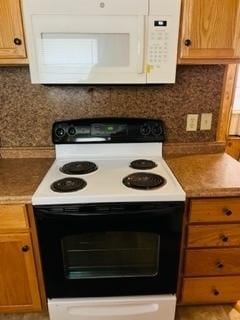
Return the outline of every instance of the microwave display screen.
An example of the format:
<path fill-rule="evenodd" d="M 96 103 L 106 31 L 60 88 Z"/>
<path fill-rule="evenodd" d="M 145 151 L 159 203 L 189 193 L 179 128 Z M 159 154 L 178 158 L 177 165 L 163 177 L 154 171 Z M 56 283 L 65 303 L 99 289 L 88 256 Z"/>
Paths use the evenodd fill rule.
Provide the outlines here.
<path fill-rule="evenodd" d="M 92 125 L 91 130 L 91 135 L 94 136 L 102 136 L 119 135 L 126 135 L 128 130 L 127 127 L 127 125 L 119 124 L 114 124 L 108 123 L 110 124 L 96 124 Z"/>
<path fill-rule="evenodd" d="M 157 27 L 166 27 L 167 25 L 167 21 L 165 20 L 155 20 L 154 22 L 154 26 Z"/>

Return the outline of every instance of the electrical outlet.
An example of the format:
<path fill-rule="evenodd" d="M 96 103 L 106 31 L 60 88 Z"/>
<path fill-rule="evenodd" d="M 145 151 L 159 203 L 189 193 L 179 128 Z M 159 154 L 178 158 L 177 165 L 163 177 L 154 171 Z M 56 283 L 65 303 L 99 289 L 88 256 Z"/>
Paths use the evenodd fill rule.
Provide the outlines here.
<path fill-rule="evenodd" d="M 198 119 L 199 115 L 197 114 L 188 114 L 187 117 L 187 122 L 186 131 L 197 131 L 198 123 Z"/>
<path fill-rule="evenodd" d="M 200 130 L 211 130 L 212 124 L 212 113 L 202 113 L 201 116 L 201 123 Z"/>

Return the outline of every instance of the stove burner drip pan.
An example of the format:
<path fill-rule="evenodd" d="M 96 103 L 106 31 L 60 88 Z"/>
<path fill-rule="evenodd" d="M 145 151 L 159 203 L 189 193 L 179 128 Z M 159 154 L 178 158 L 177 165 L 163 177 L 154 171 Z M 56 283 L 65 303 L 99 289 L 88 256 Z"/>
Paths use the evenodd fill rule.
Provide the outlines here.
<path fill-rule="evenodd" d="M 143 170 L 147 170 L 152 169 L 156 167 L 157 167 L 157 165 L 154 161 L 143 159 L 137 159 L 139 160 L 132 161 L 130 165 L 131 168 Z"/>
<path fill-rule="evenodd" d="M 136 173 L 135 173 L 128 176 L 123 179 L 123 184 L 126 186 L 130 188 L 144 190 L 149 190 L 161 187 L 165 185 L 166 181 L 162 176 L 155 174 L 151 173 L 140 172 Z"/>
<path fill-rule="evenodd" d="M 92 162 L 86 161 L 74 161 L 76 162 L 71 162 L 64 165 L 60 170 L 62 172 L 66 174 L 73 175 L 87 174 L 95 171 L 98 169 L 96 164 Z"/>
<path fill-rule="evenodd" d="M 77 191 L 83 189 L 87 184 L 85 180 L 78 178 L 74 178 L 68 177 L 70 178 L 66 178 L 55 181 L 51 186 L 51 188 L 54 192 L 58 192 L 62 193 L 71 192 Z"/>

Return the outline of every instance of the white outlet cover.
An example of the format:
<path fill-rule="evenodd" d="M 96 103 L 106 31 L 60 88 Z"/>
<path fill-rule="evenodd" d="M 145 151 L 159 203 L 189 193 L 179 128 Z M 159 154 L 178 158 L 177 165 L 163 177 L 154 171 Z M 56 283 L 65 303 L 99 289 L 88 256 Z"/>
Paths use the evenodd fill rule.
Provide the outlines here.
<path fill-rule="evenodd" d="M 212 124 L 212 113 L 202 113 L 201 116 L 201 121 L 200 130 L 211 130 Z"/>
<path fill-rule="evenodd" d="M 197 131 L 198 125 L 198 119 L 199 115 L 197 114 L 188 114 L 187 117 L 187 122 L 186 131 Z"/>

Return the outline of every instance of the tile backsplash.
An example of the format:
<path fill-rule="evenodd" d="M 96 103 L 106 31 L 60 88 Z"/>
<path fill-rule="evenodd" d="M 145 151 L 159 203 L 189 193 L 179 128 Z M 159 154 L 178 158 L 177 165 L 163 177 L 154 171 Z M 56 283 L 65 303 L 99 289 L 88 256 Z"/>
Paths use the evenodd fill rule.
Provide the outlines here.
<path fill-rule="evenodd" d="M 178 66 L 176 84 L 172 85 L 126 86 L 62 86 L 31 85 L 28 67 L 8 67 L 0 68 L 0 138 L 2 147 L 27 147 L 38 146 L 43 147 L 51 146 L 51 124 L 56 120 L 92 117 L 145 117 L 161 119 L 165 122 L 167 142 L 210 142 L 215 140 L 225 66 L 220 65 L 210 66 Z M 211 131 L 186 132 L 186 116 L 190 113 L 213 113 L 213 121 Z"/>

